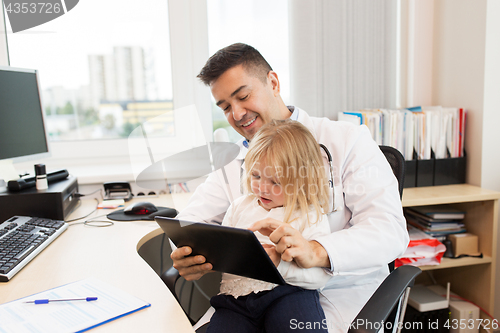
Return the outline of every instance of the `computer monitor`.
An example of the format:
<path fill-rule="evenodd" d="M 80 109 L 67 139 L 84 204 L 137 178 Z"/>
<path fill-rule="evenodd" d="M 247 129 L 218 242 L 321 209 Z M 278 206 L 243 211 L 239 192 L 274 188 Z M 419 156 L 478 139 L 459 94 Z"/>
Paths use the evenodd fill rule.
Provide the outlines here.
<path fill-rule="evenodd" d="M 20 162 L 33 159 L 50 157 L 48 138 L 45 125 L 38 74 L 36 70 L 0 66 L 0 160 L 11 160 L 14 162 Z"/>

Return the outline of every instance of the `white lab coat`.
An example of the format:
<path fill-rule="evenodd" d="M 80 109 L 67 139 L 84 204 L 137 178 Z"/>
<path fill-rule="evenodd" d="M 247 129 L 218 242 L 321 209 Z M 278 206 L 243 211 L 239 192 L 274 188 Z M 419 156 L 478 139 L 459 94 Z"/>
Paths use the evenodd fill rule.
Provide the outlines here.
<path fill-rule="evenodd" d="M 332 155 L 336 211 L 328 213 L 332 234 L 315 239 L 327 250 L 332 266 L 332 277 L 321 293 L 320 300 L 326 315 L 329 332 L 346 332 L 349 325 L 366 302 L 388 274 L 388 263 L 404 253 L 409 241 L 398 190 L 398 183 L 385 157 L 373 140 L 366 126 L 356 126 L 346 122 L 332 121 L 326 118 L 310 117 L 305 111 L 295 108 L 299 112 L 297 120 L 311 131 L 317 142 L 325 145 Z M 220 223 L 230 203 L 230 198 L 235 199 L 242 195 L 240 180 L 243 159 L 247 151 L 240 141 L 240 155 L 224 168 L 228 180 L 227 184 L 221 170 L 210 175 L 204 183 L 197 188 L 187 206 L 179 215 L 179 219 L 195 221 L 214 221 Z M 326 166 L 328 161 L 326 155 L 322 152 Z"/>

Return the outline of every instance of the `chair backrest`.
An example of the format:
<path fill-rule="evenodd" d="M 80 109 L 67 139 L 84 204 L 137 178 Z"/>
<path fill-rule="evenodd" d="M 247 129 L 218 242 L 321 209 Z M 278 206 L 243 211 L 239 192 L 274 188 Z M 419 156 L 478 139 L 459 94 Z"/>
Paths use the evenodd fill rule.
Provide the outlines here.
<path fill-rule="evenodd" d="M 389 163 L 398 181 L 399 185 L 400 198 L 402 198 L 404 184 L 405 168 L 405 161 L 403 155 L 396 148 L 383 145 L 379 146 Z"/>
<path fill-rule="evenodd" d="M 400 199 L 402 199 L 404 183 L 405 169 L 405 161 L 403 155 L 395 148 L 390 146 L 380 145 L 379 147 L 385 156 L 389 163 L 392 169 L 394 174 L 398 181 L 399 189 Z M 389 271 L 392 272 L 395 267 L 395 261 L 392 261 L 389 265 Z"/>

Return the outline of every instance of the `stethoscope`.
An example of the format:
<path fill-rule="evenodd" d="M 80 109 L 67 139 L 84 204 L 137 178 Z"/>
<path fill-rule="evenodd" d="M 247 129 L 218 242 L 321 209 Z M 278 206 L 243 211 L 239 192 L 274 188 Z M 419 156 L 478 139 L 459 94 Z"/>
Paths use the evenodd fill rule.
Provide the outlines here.
<path fill-rule="evenodd" d="M 331 154 L 326 146 L 320 143 L 319 146 L 323 149 L 327 156 L 329 167 L 329 178 L 330 176 L 329 183 L 329 187 L 331 188 L 332 192 L 332 212 L 338 211 L 337 210 L 335 206 L 335 195 L 334 184 L 333 167 L 332 163 L 333 163 Z"/>
<path fill-rule="evenodd" d="M 322 148 L 326 154 L 327 156 L 329 167 L 329 181 L 328 181 L 330 189 L 332 190 L 332 212 L 338 211 L 335 205 L 335 194 L 334 185 L 333 166 L 333 162 L 332 157 L 328 149 L 325 145 L 321 144 L 319 144 L 320 148 Z M 247 140 L 243 140 L 243 146 L 248 149 L 249 145 Z"/>

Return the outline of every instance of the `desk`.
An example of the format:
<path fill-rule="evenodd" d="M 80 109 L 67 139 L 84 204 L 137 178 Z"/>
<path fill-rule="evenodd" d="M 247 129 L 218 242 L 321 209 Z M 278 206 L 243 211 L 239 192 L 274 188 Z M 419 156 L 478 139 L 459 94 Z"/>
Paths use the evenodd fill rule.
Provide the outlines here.
<path fill-rule="evenodd" d="M 142 310 L 98 327 L 89 332 L 193 332 L 189 321 L 168 289 L 150 266 L 138 255 L 137 250 L 146 240 L 159 233 L 157 222 L 116 222 L 110 227 L 92 227 L 81 224 L 72 225 L 8 282 L 0 284 L 0 304 L 65 284 L 90 277 L 98 278 L 150 303 L 151 307 Z M 96 203 L 93 199 L 83 199 L 81 205 L 69 216 L 68 220 L 82 216 L 91 211 Z M 137 201 L 149 201 L 160 206 L 168 206 L 171 201 L 169 195 Z M 98 210 L 89 217 L 108 214 L 111 210 Z M 186 202 L 185 197 L 178 202 Z"/>

